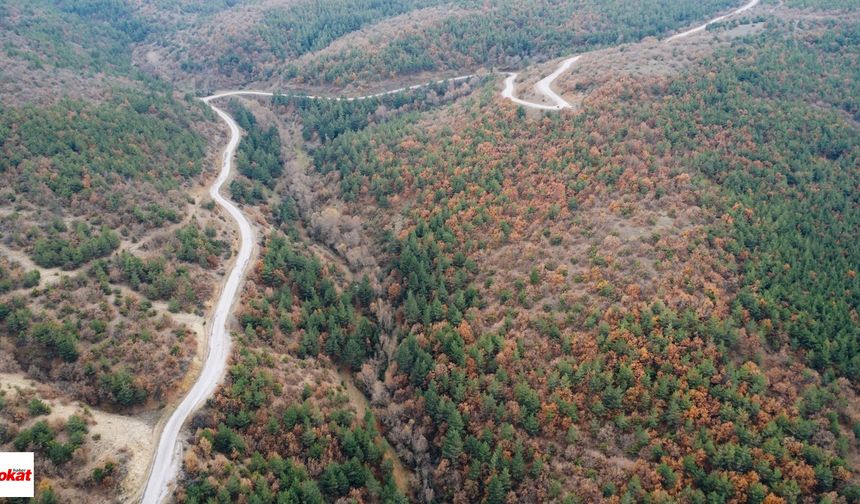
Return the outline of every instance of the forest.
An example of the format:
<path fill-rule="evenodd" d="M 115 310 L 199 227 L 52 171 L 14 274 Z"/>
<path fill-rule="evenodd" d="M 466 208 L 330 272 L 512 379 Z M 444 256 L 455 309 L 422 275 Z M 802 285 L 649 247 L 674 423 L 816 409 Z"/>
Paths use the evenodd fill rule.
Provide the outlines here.
<path fill-rule="evenodd" d="M 700 63 L 685 76 L 642 83 L 628 79 L 597 92 L 575 116 L 527 116 L 493 98 L 489 84 L 457 103 L 466 110 L 441 108 L 381 121 L 351 103 L 334 105 L 331 122 L 320 105 L 297 107 L 318 173 L 334 182 L 353 211 L 374 221 L 390 267 L 383 292 L 396 308 L 397 351 L 375 372 L 390 397 L 378 413 L 390 436 L 428 468 L 435 498 L 445 501 L 559 500 L 571 502 L 613 498 L 623 503 L 674 499 L 686 502 L 794 502 L 806 497 L 860 499 L 852 455 L 860 418 L 853 405 L 837 399 L 855 376 L 857 287 L 854 252 L 858 150 L 856 128 L 856 24 L 821 25 L 815 30 L 795 35 L 779 24 Z M 607 229 L 607 214 L 622 227 L 662 219 L 679 220 L 683 205 L 700 205 L 704 216 L 693 227 L 656 229 L 631 239 Z M 299 357 L 315 356 L 317 337 L 299 323 L 294 337 Z M 431 446 L 424 453 L 398 434 L 404 421 L 419 418 L 410 436 L 424 436 Z M 395 215 L 407 222 L 397 235 L 383 229 Z M 592 453 L 596 449 L 623 461 L 624 472 Z M 307 124 L 321 124 L 320 131 L 340 122 L 338 130 L 317 136 Z M 798 360 L 772 353 L 788 349 Z M 523 253 L 524 264 L 506 262 Z"/>
<path fill-rule="evenodd" d="M 128 2 L 121 0 L 42 0 L 32 1 L 10 0 L 0 6 L 0 27 L 5 33 L 4 37 L 13 38 L 17 44 L 8 43 L 3 49 L 9 56 L 27 61 L 31 69 L 60 68 L 74 68 L 97 72 L 106 72 L 126 74 L 135 72 L 131 64 L 132 44 L 141 42 L 154 28 L 133 10 Z"/>
<path fill-rule="evenodd" d="M 273 185 L 274 179 L 280 176 L 282 168 L 280 161 L 281 148 L 277 128 L 270 127 L 264 131 L 257 123 L 256 119 L 250 111 L 233 101 L 231 105 L 232 114 L 238 125 L 245 131 L 246 135 L 237 152 L 237 163 L 240 173 L 251 179 L 259 180 L 269 187 Z"/>
<path fill-rule="evenodd" d="M 678 135 L 671 139 L 673 148 L 687 152 L 692 146 L 713 145 L 712 150 L 693 159 L 695 168 L 728 190 L 727 210 L 733 221 L 730 250 L 738 256 L 747 287 L 738 294 L 739 307 L 748 312 L 756 327 L 775 347 L 787 342 L 806 351 L 808 362 L 816 369 L 860 379 L 860 328 L 856 323 L 856 309 L 860 302 L 860 286 L 855 269 L 860 262 L 860 250 L 853 246 L 860 238 L 860 200 L 855 189 L 860 181 L 855 169 L 860 161 L 860 141 L 854 128 L 837 118 L 839 112 L 855 120 L 859 118 L 860 24 L 836 28 L 797 46 L 774 34 L 760 41 L 760 46 L 750 54 L 748 48 L 717 56 L 717 62 L 735 61 L 734 65 L 722 64 L 720 73 L 689 86 L 676 86 L 672 90 L 676 96 L 697 95 L 697 106 L 674 104 L 667 112 Z M 720 148 L 706 135 L 684 136 L 693 131 L 710 131 L 743 109 L 749 118 L 734 121 L 735 139 L 750 135 L 755 146 L 739 149 L 730 144 Z M 831 106 L 825 111 L 784 104 L 799 98 Z M 842 65 L 847 88 L 838 76 L 824 78 L 825 69 Z M 786 59 L 802 78 L 786 80 Z M 720 104 L 720 108 L 701 108 L 702 102 Z M 753 101 L 746 97 L 769 97 L 768 101 Z"/>
<path fill-rule="evenodd" d="M 229 369 L 214 395 L 188 420 L 176 502 L 607 502 L 776 503 L 860 501 L 860 327 L 858 323 L 860 242 L 860 33 L 855 2 L 843 0 L 765 0 L 750 15 L 714 25 L 689 43 L 664 47 L 659 40 L 739 4 L 736 0 L 546 1 L 345 0 L 289 3 L 181 0 L 12 0 L 0 6 L 0 372 L 36 383 L 38 393 L 4 386 L 0 394 L 0 448 L 35 451 L 51 480 L 40 486 L 37 502 L 126 498 L 132 469 L 95 436 L 92 412 L 151 422 L 183 395 L 204 349 L 211 306 L 236 244 L 229 218 L 207 195 L 224 130 L 198 97 L 219 89 L 252 87 L 276 92 L 271 101 L 237 97 L 226 106 L 243 131 L 228 193 L 257 225 L 256 254 L 236 304 Z M 600 57 L 560 77 L 555 88 L 576 106 L 551 114 L 521 108 L 500 97 L 501 71 L 524 70 L 554 58 L 601 49 Z M 289 94 L 362 94 L 478 70 L 483 76 L 360 100 L 315 100 Z"/>
<path fill-rule="evenodd" d="M 337 38 L 359 29 L 368 24 L 416 9 L 438 4 L 439 0 L 403 0 L 391 1 L 369 0 L 337 0 L 324 3 L 316 2 L 297 3 L 288 7 L 268 10 L 263 15 L 264 22 L 260 29 L 261 36 L 269 45 L 272 52 L 281 59 L 287 59 L 324 48 Z"/>
<path fill-rule="evenodd" d="M 99 104 L 65 99 L 46 107 L 3 108 L 0 142 L 4 202 L 15 205 L 15 211 L 0 225 L 5 243 L 24 249 L 38 267 L 58 267 L 71 272 L 63 281 L 40 288 L 39 270 L 18 273 L 14 284 L 11 273 L 5 273 L 7 285 L 0 300 L 4 345 L 17 340 L 15 360 L 39 376 L 67 383 L 71 394 L 93 405 L 104 404 L 128 407 L 164 396 L 162 387 L 174 382 L 188 354 L 186 331 L 167 320 L 156 323 L 148 300 L 114 294 L 115 284 L 125 283 L 154 300 L 167 300 L 176 310 L 197 308 L 211 291 L 203 276 L 192 282 L 187 268 L 175 268 L 161 260 L 144 260 L 125 251 L 115 255 L 123 239 L 180 220 L 176 209 L 186 199 L 181 193 L 184 182 L 201 172 L 204 149 L 203 138 L 189 127 L 194 117 L 182 103 L 162 93 L 143 94 L 118 92 L 112 100 Z M 218 263 L 217 257 L 224 254 L 224 245 L 186 229 L 180 230 L 177 259 L 201 264 Z M 146 351 L 147 357 L 141 358 L 139 348 L 159 346 Z M 18 288 L 34 289 L 26 298 Z M 84 4 L 77 3 L 69 8 L 84 9 Z"/>
<path fill-rule="evenodd" d="M 197 427 L 192 450 L 183 463 L 188 476 L 178 497 L 179 502 L 232 502 L 241 495 L 260 502 L 330 502 L 344 497 L 382 502 L 406 502 L 393 479 L 391 463 L 384 458 L 385 447 L 370 410 L 360 417 L 335 385 L 319 377 L 325 370 L 314 363 L 318 355 L 327 354 L 337 363 L 358 370 L 368 349 L 376 347 L 376 328 L 367 311 L 373 294 L 365 280 L 339 293 L 319 261 L 308 256 L 283 235 L 268 236 L 262 258 L 257 264 L 238 319 L 246 331 L 238 337 L 240 348 L 228 373 L 228 378 L 208 407 L 193 422 Z M 298 368 L 291 360 L 298 358 L 311 362 Z M 291 376 L 300 373 L 298 380 Z"/>
<path fill-rule="evenodd" d="M 286 108 L 294 107 L 301 115 L 301 125 L 303 138 L 308 141 L 316 138 L 326 143 L 345 133 L 353 133 L 362 130 L 372 122 L 379 122 L 402 115 L 407 112 L 420 112 L 451 103 L 455 99 L 468 91 L 471 85 L 479 83 L 481 79 L 473 78 L 465 83 L 449 81 L 437 82 L 406 92 L 392 93 L 360 100 L 318 100 L 281 94 L 276 94 L 271 102 L 274 106 Z"/>
<path fill-rule="evenodd" d="M 467 14 L 451 16 L 393 36 L 385 43 L 372 48 L 346 48 L 322 54 L 290 71 L 308 82 L 344 84 L 355 81 L 374 81 L 426 71 L 487 67 L 518 68 L 530 63 L 578 53 L 606 46 L 638 41 L 646 37 L 665 35 L 680 26 L 684 26 L 736 3 L 724 0 L 711 0 L 704 2 L 685 2 L 649 1 L 632 4 L 628 2 L 591 2 L 562 4 L 537 0 L 526 2 L 497 2 L 487 5 L 479 2 L 462 4 Z"/>
<path fill-rule="evenodd" d="M 3 154 L 0 164 L 0 174 L 11 183 L 2 194 L 10 202 L 21 196 L 21 203 L 37 204 L 48 208 L 67 205 L 80 213 L 98 211 L 103 214 L 103 221 L 112 228 L 127 226 L 151 227 L 162 224 L 162 219 L 175 220 L 175 216 L 157 204 L 163 200 L 152 193 L 165 193 L 178 189 L 182 181 L 199 174 L 202 169 L 204 139 L 190 127 L 192 118 L 183 104 L 168 95 L 157 93 L 146 95 L 121 93 L 111 101 L 97 105 L 66 99 L 51 107 L 1 108 L 0 144 Z M 126 189 L 132 181 L 146 183 L 137 187 L 150 203 L 141 203 Z"/>
<path fill-rule="evenodd" d="M 482 67 L 520 68 L 529 64 L 596 48 L 638 41 L 646 37 L 662 36 L 736 4 L 730 0 L 682 1 L 650 0 L 636 3 L 592 0 L 573 3 L 562 3 L 543 0 L 482 2 L 470 0 L 436 11 L 443 4 L 435 0 L 403 0 L 384 2 L 373 0 L 339 0 L 325 3 L 299 2 L 291 6 L 263 9 L 255 15 L 259 18 L 233 39 L 228 48 L 217 53 L 218 78 L 231 82 L 264 81 L 277 78 L 294 86 L 329 84 L 371 83 L 405 77 L 427 71 L 470 71 Z M 206 49 L 189 47 L 175 64 L 182 69 L 205 69 Z M 379 34 L 369 35 L 375 26 L 383 26 Z M 397 23 L 398 16 L 405 16 L 410 22 Z"/>
<path fill-rule="evenodd" d="M 378 345 L 377 327 L 369 317 L 370 302 L 373 295 L 366 278 L 339 294 L 334 283 L 323 274 L 323 268 L 318 260 L 304 256 L 283 237 L 270 237 L 259 273 L 262 286 L 272 294 L 262 298 L 252 298 L 247 301 L 248 310 L 239 314 L 239 321 L 247 334 L 259 337 L 266 341 L 283 345 L 289 336 L 298 339 L 298 356 L 303 357 L 314 357 L 323 352 L 337 362 L 358 371 L 371 349 Z"/>

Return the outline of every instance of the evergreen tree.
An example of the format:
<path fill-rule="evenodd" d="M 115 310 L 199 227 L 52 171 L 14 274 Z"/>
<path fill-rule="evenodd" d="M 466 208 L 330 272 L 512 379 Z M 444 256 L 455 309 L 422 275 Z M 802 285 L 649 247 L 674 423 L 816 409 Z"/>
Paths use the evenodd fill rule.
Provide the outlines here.
<path fill-rule="evenodd" d="M 417 301 L 414 294 L 412 290 L 408 290 L 407 297 L 404 307 L 404 314 L 406 319 L 408 323 L 413 324 L 419 321 L 421 314 Z"/>
<path fill-rule="evenodd" d="M 455 461 L 461 455 L 463 448 L 463 442 L 459 430 L 449 427 L 443 440 L 442 449 L 442 456 L 450 460 Z"/>
<path fill-rule="evenodd" d="M 354 370 L 360 369 L 365 357 L 364 349 L 361 341 L 356 334 L 352 334 L 347 340 L 347 342 L 344 348 L 343 357 L 343 361 Z"/>

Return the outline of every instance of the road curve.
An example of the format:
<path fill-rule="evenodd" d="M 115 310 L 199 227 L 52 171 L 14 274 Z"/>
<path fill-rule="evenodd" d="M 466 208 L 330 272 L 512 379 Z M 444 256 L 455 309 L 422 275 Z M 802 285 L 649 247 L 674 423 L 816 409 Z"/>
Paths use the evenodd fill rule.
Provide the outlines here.
<path fill-rule="evenodd" d="M 504 87 L 502 96 L 520 105 L 534 109 L 545 110 L 559 110 L 573 106 L 552 90 L 551 85 L 554 80 L 580 59 L 581 55 L 576 55 L 561 62 L 554 72 L 539 81 L 535 86 L 538 91 L 556 104 L 554 105 L 547 105 L 523 100 L 514 96 L 515 79 L 518 77 L 518 73 L 508 73 L 508 77 L 504 80 Z"/>
<path fill-rule="evenodd" d="M 240 246 L 235 262 L 217 302 L 212 323 L 209 328 L 208 349 L 201 373 L 191 389 L 166 422 L 161 434 L 142 499 L 142 504 L 160 504 L 167 496 L 170 484 L 178 473 L 182 452 L 182 445 L 178 441 L 179 434 L 186 420 L 214 391 L 224 374 L 227 365 L 230 348 L 230 340 L 227 322 L 232 307 L 239 293 L 243 277 L 252 256 L 254 234 L 251 224 L 234 204 L 220 194 L 220 189 L 230 176 L 234 155 L 240 140 L 240 129 L 234 120 L 224 111 L 209 102 L 218 96 L 211 96 L 203 99 L 228 126 L 230 131 L 230 139 L 223 152 L 222 166 L 218 177 L 210 189 L 210 196 L 222 208 L 227 211 L 237 224 L 240 232 Z"/>
<path fill-rule="evenodd" d="M 571 67 L 575 63 L 580 59 L 581 55 L 576 55 L 561 62 L 561 63 L 553 73 L 542 79 L 536 84 L 536 90 L 556 103 L 558 108 L 570 108 L 572 105 L 557 94 L 551 89 L 552 82 Z"/>
<path fill-rule="evenodd" d="M 504 82 L 504 88 L 502 92 L 503 97 L 510 100 L 514 103 L 529 108 L 541 110 L 558 110 L 561 108 L 557 105 L 552 106 L 523 100 L 515 96 L 514 93 L 515 81 L 518 76 L 518 73 L 510 72 Z"/>
<path fill-rule="evenodd" d="M 554 72 L 542 79 L 535 85 L 535 89 L 555 105 L 551 105 L 523 100 L 514 95 L 515 81 L 519 74 L 510 72 L 504 82 L 502 97 L 522 106 L 538 110 L 559 110 L 572 107 L 572 105 L 552 90 L 551 85 L 560 75 L 568 70 L 572 65 L 578 61 L 581 55 L 576 55 L 562 61 Z M 663 43 L 670 43 L 674 41 L 704 30 L 710 25 L 742 13 L 756 6 L 761 0 L 750 0 L 748 3 L 727 14 L 712 19 L 704 24 L 667 38 Z"/>

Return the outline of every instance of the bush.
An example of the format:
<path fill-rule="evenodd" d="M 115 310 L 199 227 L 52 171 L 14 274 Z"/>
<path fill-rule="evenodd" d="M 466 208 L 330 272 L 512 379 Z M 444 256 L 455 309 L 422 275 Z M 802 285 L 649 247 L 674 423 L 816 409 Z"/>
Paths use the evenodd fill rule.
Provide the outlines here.
<path fill-rule="evenodd" d="M 41 275 L 39 270 L 32 270 L 26 273 L 25 273 L 22 280 L 22 284 L 24 288 L 31 288 L 36 286 L 40 283 Z"/>
<path fill-rule="evenodd" d="M 104 375 L 101 378 L 101 385 L 103 389 L 111 398 L 115 403 L 126 407 L 145 402 L 147 398 L 147 391 L 143 388 L 135 385 L 133 376 L 126 370 L 121 371 Z"/>
<path fill-rule="evenodd" d="M 37 398 L 33 398 L 28 405 L 28 413 L 30 417 L 34 417 L 42 415 L 46 415 L 51 413 L 51 408 L 45 403 Z"/>
<path fill-rule="evenodd" d="M 222 453 L 229 455 L 234 449 L 241 454 L 245 451 L 246 445 L 240 436 L 223 423 L 218 425 L 218 430 L 214 436 L 213 441 L 213 448 Z"/>

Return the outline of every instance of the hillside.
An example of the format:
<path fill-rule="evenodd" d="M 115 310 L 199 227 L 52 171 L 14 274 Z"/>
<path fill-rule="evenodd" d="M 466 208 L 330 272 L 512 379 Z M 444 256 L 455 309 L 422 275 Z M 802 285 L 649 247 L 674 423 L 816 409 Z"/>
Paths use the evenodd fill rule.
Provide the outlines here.
<path fill-rule="evenodd" d="M 138 502 L 158 449 L 175 465 L 163 492 L 169 502 L 727 502 L 860 502 L 860 278 L 860 6 L 845 0 L 765 0 L 730 16 L 738 1 L 604 0 L 497 2 L 241 0 L 10 0 L 0 10 L 0 450 L 37 452 L 37 502 Z M 161 431 L 193 385 L 212 386 L 170 438 Z M 210 189 L 234 146 L 237 154 L 221 194 L 237 204 L 232 210 Z M 230 339 L 212 375 L 213 333 Z M 728 17 L 681 38 L 670 37 L 722 15 Z M 197 99 L 229 88 L 259 92 Z M 229 144 L 229 117 L 241 129 Z M 227 279 L 240 281 L 235 297 Z"/>

